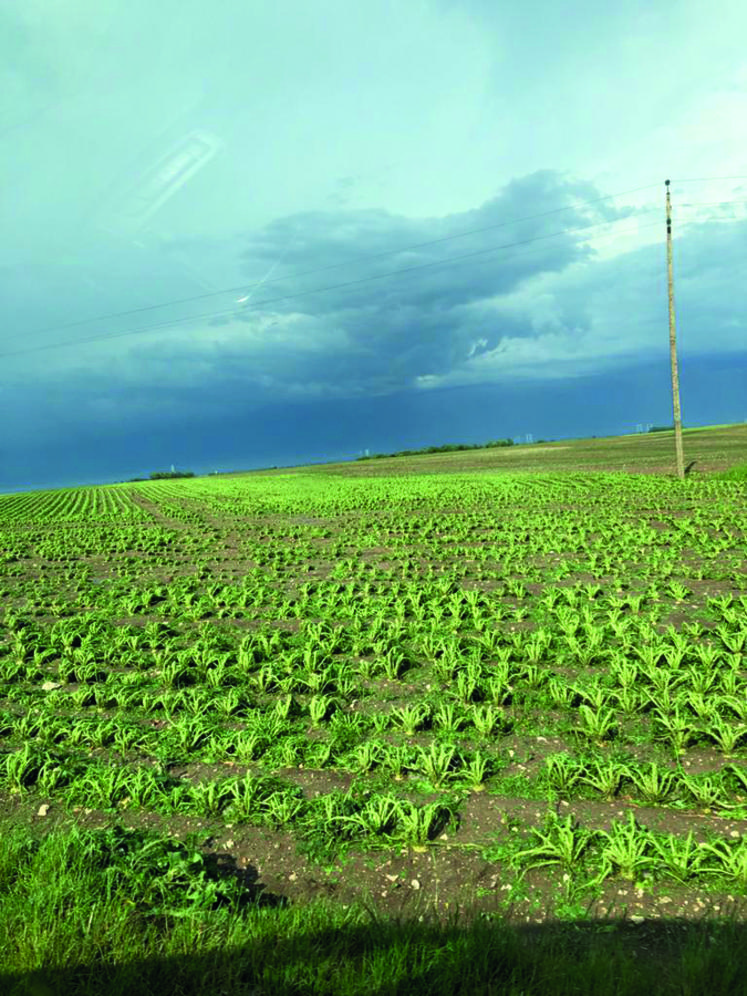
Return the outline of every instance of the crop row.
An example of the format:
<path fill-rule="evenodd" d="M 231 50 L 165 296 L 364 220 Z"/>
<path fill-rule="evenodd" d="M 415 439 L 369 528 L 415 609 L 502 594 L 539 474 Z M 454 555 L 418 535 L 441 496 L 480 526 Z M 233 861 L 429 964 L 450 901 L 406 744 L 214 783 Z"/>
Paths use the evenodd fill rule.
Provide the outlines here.
<path fill-rule="evenodd" d="M 24 792 L 35 786 L 44 793 L 65 788 L 64 801 L 70 807 L 92 806 L 111 811 L 148 808 L 165 815 L 179 814 L 213 818 L 221 817 L 231 825 L 246 823 L 293 829 L 300 835 L 336 841 L 364 842 L 367 847 L 389 847 L 398 842 L 421 848 L 459 820 L 453 803 L 416 804 L 388 794 L 366 792 L 356 798 L 352 792 L 336 791 L 308 800 L 297 786 L 289 786 L 273 776 L 245 776 L 191 784 L 144 766 L 134 770 L 105 765 L 78 770 L 74 762 L 28 746 L 5 757 L 0 765 L 0 786 L 12 792 Z M 706 842 L 696 842 L 692 833 L 683 839 L 674 835 L 650 832 L 639 824 L 631 810 L 626 823 L 614 819 L 609 831 L 584 829 L 569 816 L 562 820 L 550 811 L 542 828 L 531 828 L 532 840 L 484 847 L 486 855 L 505 860 L 521 871 L 554 864 L 570 874 L 593 859 L 596 884 L 615 877 L 639 881 L 648 877 L 679 882 L 712 882 L 741 890 L 747 889 L 747 839 L 730 840 L 711 834 Z"/>
<path fill-rule="evenodd" d="M 124 517 L 140 519 L 143 514 L 128 492 L 114 488 L 91 487 L 68 490 L 62 490 L 11 495 L 0 495 L 0 526 L 15 523 L 29 523 L 88 522 L 92 520 L 118 520 Z"/>
<path fill-rule="evenodd" d="M 222 729 L 219 718 L 208 719 L 193 704 L 189 715 L 175 716 L 174 703 L 155 696 L 147 704 L 147 713 L 162 712 L 168 717 L 169 728 L 157 732 L 133 720 L 62 717 L 39 710 L 18 715 L 8 710 L 0 711 L 0 736 L 6 740 L 94 749 L 112 747 L 122 753 L 131 751 L 185 759 L 206 757 L 212 762 L 248 763 L 263 758 L 266 765 L 274 763 L 318 768 L 337 765 L 359 774 L 382 770 L 400 781 L 407 775 L 420 776 L 437 789 L 446 785 L 463 784 L 478 792 L 484 788 L 487 779 L 500 774 L 508 761 L 491 752 L 457 750 L 453 744 L 433 742 L 428 750 L 409 744 L 392 744 L 359 737 L 372 725 L 380 735 L 384 726 L 377 715 L 367 722 L 364 717 L 339 714 L 329 729 L 329 739 L 313 741 L 290 720 L 290 697 L 269 711 L 257 709 L 246 713 L 242 731 Z M 607 799 L 625 795 L 644 803 L 698 806 L 706 809 L 744 811 L 747 771 L 741 764 L 726 765 L 716 773 L 695 775 L 633 760 L 613 757 L 575 758 L 563 751 L 546 757 L 537 785 L 563 797 L 581 788 Z M 83 688 L 72 696 L 78 705 L 99 700 L 110 707 L 113 700 Z M 487 709 L 474 711 L 473 719 L 482 737 L 493 731 L 488 729 L 492 717 Z M 309 704 L 309 714 L 318 728 L 325 703 L 314 697 Z M 410 717 L 407 710 L 398 710 L 398 728 L 408 735 Z M 220 703 L 222 713 L 228 719 L 233 700 Z M 453 709 L 445 706 L 441 719 L 453 719 Z M 447 723 L 442 732 L 453 732 Z"/>

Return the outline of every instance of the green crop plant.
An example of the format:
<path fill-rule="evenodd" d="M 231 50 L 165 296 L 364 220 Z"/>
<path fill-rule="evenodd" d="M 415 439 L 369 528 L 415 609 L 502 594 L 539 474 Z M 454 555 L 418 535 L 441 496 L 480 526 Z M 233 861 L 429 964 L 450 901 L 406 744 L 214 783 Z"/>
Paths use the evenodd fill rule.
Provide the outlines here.
<path fill-rule="evenodd" d="M 369 716 L 373 731 L 379 735 L 385 732 L 391 724 L 392 715 L 382 712 L 378 712 Z"/>
<path fill-rule="evenodd" d="M 680 772 L 679 777 L 679 783 L 681 787 L 698 807 L 708 812 L 719 809 L 728 805 L 722 780 L 710 775 L 690 776 Z"/>
<path fill-rule="evenodd" d="M 452 681 L 460 665 L 461 659 L 460 651 L 454 646 L 441 641 L 442 653 L 433 663 L 434 672 L 441 681 L 448 682 Z"/>
<path fill-rule="evenodd" d="M 538 629 L 532 633 L 531 637 L 520 645 L 520 654 L 525 657 L 527 662 L 532 665 L 537 665 L 543 662 L 552 641 L 552 634 L 546 630 L 542 629 Z"/>
<path fill-rule="evenodd" d="M 747 698 L 744 694 L 740 695 L 732 692 L 723 695 L 717 699 L 715 705 L 717 709 L 720 706 L 725 706 L 742 723 L 747 724 Z"/>
<path fill-rule="evenodd" d="M 436 788 L 440 788 L 451 772 L 451 768 L 455 753 L 454 748 L 444 745 L 438 745 L 433 743 L 429 751 L 421 750 L 419 754 L 419 768 Z"/>
<path fill-rule="evenodd" d="M 664 802 L 672 793 L 675 777 L 673 772 L 659 768 L 658 764 L 651 762 L 645 769 L 640 767 L 632 767 L 629 772 L 629 777 L 640 796 L 646 802 L 656 804 Z"/>
<path fill-rule="evenodd" d="M 119 733 L 121 743 L 121 735 L 117 721 L 113 719 L 108 721 L 92 724 L 88 731 L 87 744 L 96 748 L 101 748 L 109 745 L 115 743 Z"/>
<path fill-rule="evenodd" d="M 321 742 L 317 742 L 308 748 L 307 757 L 307 761 L 310 767 L 323 768 L 329 763 L 332 753 L 332 744 Z"/>
<path fill-rule="evenodd" d="M 609 652 L 601 647 L 604 637 L 603 630 L 592 630 L 588 635 L 585 644 L 574 636 L 566 636 L 567 658 L 578 666 L 586 667 L 604 660 L 609 656 Z"/>
<path fill-rule="evenodd" d="M 697 646 L 696 650 L 699 660 L 697 664 L 688 666 L 683 673 L 683 685 L 697 694 L 706 695 L 718 684 L 717 662 L 720 654 L 711 647 Z"/>
<path fill-rule="evenodd" d="M 377 837 L 392 836 L 396 830 L 399 811 L 399 802 L 394 796 L 375 796 L 367 800 L 363 808 L 352 814 L 335 818 L 344 824 L 352 833 L 360 833 Z"/>
<path fill-rule="evenodd" d="M 715 718 L 716 714 L 717 705 L 712 698 L 707 698 L 703 692 L 690 691 L 684 697 L 684 703 L 692 712 L 696 718 L 707 725 Z"/>
<path fill-rule="evenodd" d="M 15 736 L 23 740 L 34 740 L 40 733 L 44 723 L 43 717 L 37 713 L 28 712 L 26 715 L 15 718 L 13 725 L 13 732 Z"/>
<path fill-rule="evenodd" d="M 307 807 L 305 800 L 298 797 L 298 793 L 290 789 L 278 791 L 269 796 L 264 802 L 263 807 L 270 825 L 277 828 L 284 827 L 302 818 Z"/>
<path fill-rule="evenodd" d="M 392 710 L 389 715 L 389 719 L 397 724 L 407 736 L 412 736 L 427 723 L 430 715 L 430 710 L 428 706 L 421 705 L 412 705 Z"/>
<path fill-rule="evenodd" d="M 586 766 L 566 753 L 562 753 L 546 756 L 545 761 L 544 778 L 546 783 L 562 797 L 566 797 L 580 781 L 586 770 Z"/>
<path fill-rule="evenodd" d="M 312 724 L 316 727 L 320 726 L 327 716 L 332 703 L 331 699 L 325 696 L 318 696 L 314 695 L 308 703 L 308 709 Z"/>
<path fill-rule="evenodd" d="M 491 772 L 493 766 L 490 758 L 484 757 L 478 750 L 462 769 L 461 774 L 472 791 L 477 792 L 483 791 L 485 787 L 484 782 Z"/>
<path fill-rule="evenodd" d="M 682 684 L 684 680 L 684 675 L 676 675 L 675 671 L 661 666 L 651 666 L 645 665 L 640 669 L 642 674 L 647 680 L 653 689 L 654 703 L 656 694 L 663 696 L 673 694 Z"/>
<path fill-rule="evenodd" d="M 61 759 L 50 756 L 44 762 L 38 773 L 36 786 L 41 793 L 48 796 L 69 785 L 80 772 L 81 766 L 67 759 Z"/>
<path fill-rule="evenodd" d="M 611 692 L 611 697 L 623 712 L 629 715 L 636 713 L 640 710 L 642 703 L 642 697 L 638 690 L 633 686 L 625 686 Z"/>
<path fill-rule="evenodd" d="M 544 687 L 550 679 L 550 674 L 546 667 L 530 664 L 524 664 L 518 671 L 516 675 L 517 684 L 521 684 L 534 691 L 536 691 Z"/>
<path fill-rule="evenodd" d="M 703 869 L 705 874 L 713 874 L 740 889 L 747 888 L 747 840 L 743 837 L 733 843 L 722 840 L 712 841 L 701 845 L 702 849 L 717 860 Z"/>
<path fill-rule="evenodd" d="M 548 692 L 552 701 L 557 707 L 562 708 L 570 707 L 577 700 L 578 694 L 575 688 L 562 678 L 550 678 L 547 685 Z"/>
<path fill-rule="evenodd" d="M 159 780 L 152 768 L 138 767 L 131 774 L 127 782 L 127 791 L 130 802 L 137 808 L 146 808 L 154 801 L 158 793 Z"/>
<path fill-rule="evenodd" d="M 744 694 L 747 689 L 747 685 L 741 675 L 741 655 L 732 654 L 727 661 L 728 670 L 725 670 L 720 673 L 720 678 L 721 690 L 724 695 L 735 695 Z"/>
<path fill-rule="evenodd" d="M 13 794 L 22 792 L 32 787 L 36 782 L 45 765 L 47 755 L 27 744 L 22 749 L 7 754 L 0 761 L 0 777 L 3 785 Z"/>
<path fill-rule="evenodd" d="M 747 724 L 734 725 L 725 721 L 720 715 L 716 713 L 710 717 L 710 721 L 701 727 L 702 731 L 716 746 L 718 750 L 728 757 L 733 755 L 740 743 L 747 739 Z"/>
<path fill-rule="evenodd" d="M 479 697 L 479 680 L 480 676 L 472 666 L 469 673 L 461 672 L 457 675 L 456 682 L 456 692 L 461 702 L 464 706 L 468 706 Z"/>
<path fill-rule="evenodd" d="M 596 683 L 590 683 L 585 685 L 576 684 L 572 686 L 576 698 L 580 699 L 595 711 L 602 710 L 610 698 L 610 690 Z"/>
<path fill-rule="evenodd" d="M 682 705 L 682 699 L 669 685 L 666 685 L 653 691 L 648 690 L 644 692 L 646 700 L 646 708 L 653 706 L 658 714 L 669 716 Z M 698 726 L 693 724 L 693 739 Z"/>
<path fill-rule="evenodd" d="M 629 811 L 627 824 L 623 824 L 618 821 L 613 821 L 610 831 L 597 831 L 602 841 L 601 850 L 601 869 L 599 880 L 618 874 L 630 881 L 640 881 L 645 874 L 651 871 L 654 864 L 650 836 L 646 830 L 639 826 L 632 811 Z"/>
<path fill-rule="evenodd" d="M 330 666 L 318 671 L 309 671 L 307 670 L 299 672 L 298 676 L 302 686 L 315 695 L 331 690 L 335 683 L 335 673 L 333 667 Z"/>
<path fill-rule="evenodd" d="M 488 704 L 473 708 L 470 717 L 477 732 L 483 737 L 490 737 L 496 729 L 502 725 L 502 713 L 492 705 Z"/>
<path fill-rule="evenodd" d="M 225 786 L 228 794 L 226 800 L 225 816 L 233 822 L 239 823 L 257 821 L 263 811 L 267 799 L 277 790 L 279 783 L 277 779 L 265 776 L 254 776 L 248 774 L 242 778 L 235 780 L 228 780 Z"/>
<path fill-rule="evenodd" d="M 747 646 L 747 630 L 741 630 L 736 632 L 722 625 L 716 627 L 716 632 L 719 636 L 723 645 L 731 654 L 742 654 Z"/>
<path fill-rule="evenodd" d="M 660 709 L 656 709 L 653 722 L 654 738 L 668 742 L 671 746 L 675 757 L 680 756 L 688 745 L 692 743 L 697 733 L 697 727 L 691 722 L 689 718 L 681 714 L 677 706 L 672 713 Z"/>
<path fill-rule="evenodd" d="M 381 755 L 381 746 L 373 742 L 370 741 L 357 745 L 353 753 L 353 762 L 356 770 L 364 774 L 368 773 L 379 762 Z"/>
<path fill-rule="evenodd" d="M 400 745 L 388 747 L 382 759 L 382 766 L 392 774 L 393 778 L 397 781 L 403 780 L 405 771 L 411 764 L 411 752 L 405 747 Z"/>
<path fill-rule="evenodd" d="M 582 783 L 589 785 L 607 800 L 613 799 L 620 791 L 623 781 L 631 778 L 631 773 L 628 765 L 611 759 L 595 759 L 586 765 L 586 769 L 581 779 Z"/>
<path fill-rule="evenodd" d="M 585 703 L 578 707 L 581 723 L 573 728 L 582 738 L 599 743 L 612 739 L 617 735 L 618 727 L 614 711 L 610 709 L 595 709 Z"/>
<path fill-rule="evenodd" d="M 307 741 L 305 737 L 300 736 L 295 739 L 287 739 L 273 748 L 269 753 L 274 757 L 278 757 L 282 765 L 290 767 L 295 767 L 302 764 L 304 759 Z"/>
<path fill-rule="evenodd" d="M 568 872 L 572 871 L 584 857 L 595 837 L 594 832 L 583 828 L 570 815 L 562 819 L 551 811 L 546 817 L 544 829 L 531 827 L 531 834 L 538 842 L 535 846 L 518 850 L 511 856 L 511 863 L 524 874 L 527 870 L 552 865 L 558 865 Z"/>
<path fill-rule="evenodd" d="M 663 868 L 668 877 L 683 885 L 700 876 L 703 864 L 706 858 L 706 853 L 703 846 L 695 841 L 692 831 L 690 831 L 684 841 L 670 836 L 661 837 L 655 834 L 649 836 L 652 855 Z"/>
<path fill-rule="evenodd" d="M 191 719 L 185 718 L 172 725 L 168 742 L 174 744 L 179 752 L 189 755 L 194 753 L 204 744 L 208 741 L 212 730 L 211 724 L 206 720 L 197 718 Z"/>
<path fill-rule="evenodd" d="M 223 782 L 207 781 L 198 783 L 189 787 L 189 806 L 190 810 L 200 816 L 213 817 L 220 815 L 229 804 L 232 798 L 231 786 Z"/>
<path fill-rule="evenodd" d="M 460 730 L 464 724 L 465 718 L 463 714 L 459 713 L 455 713 L 455 706 L 450 703 L 443 703 L 438 709 L 433 711 L 432 720 L 433 725 L 445 734 L 452 735 Z"/>
<path fill-rule="evenodd" d="M 427 842 L 437 835 L 453 815 L 449 807 L 436 803 L 419 806 L 415 804 L 398 800 L 398 835 L 417 852 L 427 850 Z"/>
<path fill-rule="evenodd" d="M 113 811 L 129 794 L 128 787 L 130 776 L 126 769 L 112 766 L 95 766 L 86 771 L 73 781 L 65 796 L 67 804 L 75 804 L 101 808 L 107 811 Z"/>

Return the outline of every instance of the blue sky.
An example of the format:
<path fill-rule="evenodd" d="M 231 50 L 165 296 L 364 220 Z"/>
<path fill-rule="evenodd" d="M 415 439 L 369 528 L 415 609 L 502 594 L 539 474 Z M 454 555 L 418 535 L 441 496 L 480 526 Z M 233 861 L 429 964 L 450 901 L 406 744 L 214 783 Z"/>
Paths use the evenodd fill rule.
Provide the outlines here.
<path fill-rule="evenodd" d="M 684 424 L 747 420 L 746 280 L 747 248 L 747 67 L 743 55 L 747 10 L 741 2 L 626 3 L 615 9 L 589 2 L 513 4 L 482 0 L 325 0 L 244 4 L 125 0 L 6 0 L 0 12 L 0 140 L 0 218 L 6 237 L 0 246 L 0 420 L 0 491 L 114 480 L 180 465 L 198 472 L 352 458 L 360 453 L 524 435 L 551 438 L 631 432 L 637 423 L 671 422 L 663 179 L 672 178 L 675 290 Z"/>

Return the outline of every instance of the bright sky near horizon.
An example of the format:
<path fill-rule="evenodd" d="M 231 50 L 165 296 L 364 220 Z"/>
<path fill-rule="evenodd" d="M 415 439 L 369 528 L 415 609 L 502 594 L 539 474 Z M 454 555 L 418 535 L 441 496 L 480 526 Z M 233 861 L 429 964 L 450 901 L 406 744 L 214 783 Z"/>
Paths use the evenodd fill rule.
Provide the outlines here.
<path fill-rule="evenodd" d="M 0 212 L 6 237 L 0 246 L 0 420 L 0 491 L 122 478 L 179 465 L 197 472 L 329 459 L 444 442 L 476 442 L 529 432 L 545 438 L 633 431 L 637 423 L 671 421 L 664 228 L 664 179 L 672 179 L 676 310 L 684 424 L 747 420 L 747 156 L 745 152 L 747 7 L 741 2 L 632 2 L 611 7 L 586 0 L 502 4 L 493 0 L 279 0 L 206 6 L 189 0 L 6 0 L 0 11 Z"/>

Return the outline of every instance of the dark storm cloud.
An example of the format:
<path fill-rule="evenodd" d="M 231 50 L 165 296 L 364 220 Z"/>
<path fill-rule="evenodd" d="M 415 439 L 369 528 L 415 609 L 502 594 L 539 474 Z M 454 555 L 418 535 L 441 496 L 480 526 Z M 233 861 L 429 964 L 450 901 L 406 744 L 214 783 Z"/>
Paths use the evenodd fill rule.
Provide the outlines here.
<path fill-rule="evenodd" d="M 582 231 L 557 235 L 567 230 L 628 218 L 634 210 L 615 206 L 610 200 L 583 206 L 577 201 L 604 196 L 593 184 L 568 180 L 548 169 L 509 183 L 500 194 L 476 209 L 442 218 L 415 220 L 396 217 L 385 211 L 307 212 L 270 224 L 242 255 L 247 274 L 259 282 L 244 310 L 236 311 L 235 319 L 253 327 L 262 312 L 281 324 L 291 317 L 313 336 L 318 323 L 344 331 L 345 341 L 295 362 L 287 356 L 283 376 L 291 380 L 305 370 L 310 379 L 327 378 L 331 385 L 343 380 L 373 390 L 406 385 L 415 375 L 444 374 L 471 352 L 477 335 L 483 341 L 481 349 L 494 347 L 507 330 L 512 336 L 531 335 L 531 326 L 516 318 L 504 320 L 500 327 L 486 327 L 478 314 L 470 315 L 469 309 L 512 292 L 528 280 L 547 273 L 561 273 L 571 265 L 594 257 Z M 261 280 L 282 255 L 286 277 Z M 496 251 L 449 263 L 449 258 L 483 251 Z M 499 249 L 516 241 L 530 244 L 514 249 Z M 266 361 L 272 353 L 272 337 L 268 335 Z M 523 222 L 521 217 L 557 211 Z M 378 260 L 363 258 L 391 252 Z M 331 268 L 304 276 L 306 270 Z M 419 245 L 448 238 L 433 245 Z M 225 317 L 213 323 L 225 325 Z"/>

